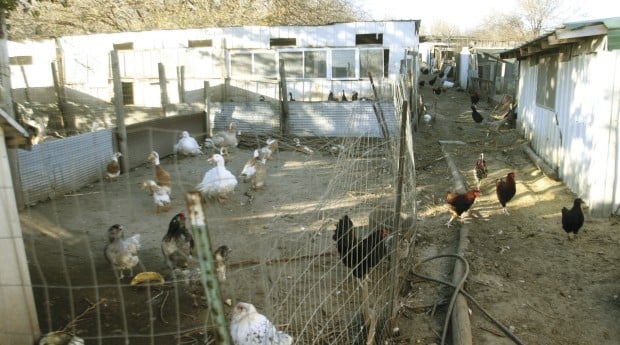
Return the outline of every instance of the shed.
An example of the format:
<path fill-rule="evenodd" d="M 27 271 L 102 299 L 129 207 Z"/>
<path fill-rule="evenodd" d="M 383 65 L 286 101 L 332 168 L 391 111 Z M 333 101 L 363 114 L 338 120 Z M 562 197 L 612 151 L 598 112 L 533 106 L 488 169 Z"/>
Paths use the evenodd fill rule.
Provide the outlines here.
<path fill-rule="evenodd" d="M 28 132 L 2 109 L 0 110 L 0 205 L 0 260 L 6 264 L 0 265 L 0 315 L 12 315 L 8 317 L 0 317 L 0 333 L 7 337 L 1 340 L 9 344 L 33 344 L 39 332 L 38 322 L 22 234 L 13 187 L 12 175 L 8 157 L 10 153 L 8 149 L 20 148 L 25 149 L 30 149 L 30 141 Z"/>
<path fill-rule="evenodd" d="M 589 211 L 592 216 L 602 217 L 617 213 L 620 202 L 620 129 L 618 121 L 620 114 L 620 17 L 567 23 L 555 30 L 513 49 L 499 53 L 502 59 L 516 58 L 519 62 L 519 79 L 517 88 L 518 110 L 517 126 L 531 143 L 532 149 L 547 163 L 557 171 L 558 175 L 571 190 L 589 204 Z"/>

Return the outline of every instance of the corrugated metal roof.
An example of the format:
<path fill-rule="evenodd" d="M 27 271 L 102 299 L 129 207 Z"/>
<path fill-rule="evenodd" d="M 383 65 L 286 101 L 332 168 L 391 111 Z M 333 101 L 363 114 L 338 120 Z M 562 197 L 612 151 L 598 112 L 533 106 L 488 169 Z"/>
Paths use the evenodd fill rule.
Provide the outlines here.
<path fill-rule="evenodd" d="M 574 43 L 574 38 L 585 38 L 606 35 L 608 39 L 607 49 L 610 50 L 620 49 L 620 17 L 612 17 L 614 18 L 597 19 L 575 22 L 566 23 L 561 27 L 513 49 L 499 53 L 502 59 L 516 58 L 520 59 L 531 55 L 528 48 L 537 53 L 546 52 L 552 50 L 558 50 L 562 45 Z M 569 38 L 572 32 L 574 35 Z M 602 24 L 603 29 L 600 29 Z"/>

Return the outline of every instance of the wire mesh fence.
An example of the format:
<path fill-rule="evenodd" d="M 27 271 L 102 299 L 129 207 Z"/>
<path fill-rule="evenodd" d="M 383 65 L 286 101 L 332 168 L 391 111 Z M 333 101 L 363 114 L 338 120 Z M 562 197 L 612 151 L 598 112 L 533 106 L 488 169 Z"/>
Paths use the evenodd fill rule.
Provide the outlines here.
<path fill-rule="evenodd" d="M 299 141 L 279 136 L 280 150 L 267 164 L 266 189 L 257 192 L 240 178 L 236 190 L 224 205 L 210 199 L 206 204 L 208 229 L 215 247 L 224 244 L 233 249 L 227 260 L 227 279 L 221 282 L 221 301 L 231 306 L 240 301 L 251 303 L 280 329 L 294 337 L 296 344 L 366 343 L 369 336 L 379 343 L 389 339 L 385 332 L 400 281 L 399 267 L 410 259 L 415 215 L 415 179 L 410 154 L 399 167 L 399 135 L 387 140 L 372 135 L 340 138 L 303 138 Z M 194 157 L 162 156 L 161 164 L 173 177 L 171 212 L 155 213 L 152 197 L 138 187 L 141 182 L 154 178 L 154 166 L 146 163 L 121 175 L 117 181 L 102 180 L 23 210 L 20 216 L 41 332 L 65 331 L 94 344 L 214 343 L 213 324 L 203 290 L 193 277 L 175 275 L 166 265 L 159 246 L 174 214 L 187 211 L 183 194 L 194 190 L 210 166 L 206 159 L 210 153 Z M 125 237 L 140 233 L 139 263 L 133 270 L 133 276 L 118 277 L 102 253 L 107 241 L 107 230 L 114 224 L 123 224 Z M 358 257 L 348 260 L 338 251 L 340 238 L 334 235 L 338 221 L 346 215 L 354 222 L 350 233 L 361 246 Z M 253 149 L 241 144 L 231 152 L 231 159 L 226 168 L 238 176 L 244 164 L 251 158 Z M 384 231 L 380 243 L 383 250 L 374 264 L 367 264 L 372 232 Z M 132 285 L 132 280 L 139 272 L 158 272 L 165 281 Z M 356 265 L 372 266 L 364 276 L 357 275 Z M 358 124 L 353 112 L 346 125 L 353 131 Z M 398 230 L 394 226 L 396 207 L 402 207 Z M 392 122 L 400 123 L 400 114 L 387 113 L 398 118 Z M 229 320 L 231 307 L 224 309 Z M 159 132 L 155 129 L 150 135 L 157 136 Z M 395 204 L 400 190 L 400 203 Z"/>

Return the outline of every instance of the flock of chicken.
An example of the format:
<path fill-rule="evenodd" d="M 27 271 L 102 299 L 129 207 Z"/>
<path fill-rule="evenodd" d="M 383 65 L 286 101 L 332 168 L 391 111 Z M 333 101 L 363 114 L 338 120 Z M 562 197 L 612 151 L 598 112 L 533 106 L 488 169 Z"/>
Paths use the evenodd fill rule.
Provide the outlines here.
<path fill-rule="evenodd" d="M 170 220 L 168 229 L 161 241 L 161 249 L 164 260 L 174 278 L 184 282 L 195 306 L 199 305 L 199 299 L 204 298 L 204 288 L 202 284 L 200 268 L 196 259 L 194 238 L 186 226 L 186 216 L 182 212 L 177 214 Z M 211 148 L 219 152 L 212 155 L 208 160 L 214 167 L 206 171 L 202 180 L 195 188 L 206 198 L 214 199 L 221 203 L 226 202 L 238 183 L 237 177 L 226 168 L 226 163 L 229 157 L 228 149 L 238 146 L 236 123 L 232 122 L 227 131 L 222 131 L 205 140 L 204 149 Z M 233 309 L 230 327 L 233 342 L 237 345 L 256 345 L 260 344 L 287 345 L 292 344 L 293 338 L 287 334 L 277 330 L 265 316 L 257 312 L 252 304 L 240 302 Z M 115 224 L 108 229 L 108 241 L 104 248 L 104 256 L 120 279 L 124 279 L 126 271 L 132 277 L 131 286 L 151 282 L 164 283 L 164 279 L 158 272 L 142 272 L 134 276 L 133 270 L 139 263 L 138 251 L 141 247 L 139 233 L 125 239 L 123 225 Z M 171 175 L 161 166 L 159 154 L 153 150 L 146 159 L 154 165 L 155 174 L 154 179 L 141 182 L 140 189 L 149 191 L 153 198 L 156 213 L 168 211 L 172 202 L 170 196 L 172 184 Z M 265 146 L 254 151 L 253 155 L 245 164 L 239 176 L 245 182 L 250 182 L 253 190 L 260 190 L 265 187 L 266 163 L 278 149 L 278 140 L 268 138 Z M 178 142 L 173 148 L 174 154 L 189 156 L 203 155 L 203 149 L 187 131 L 183 131 Z M 214 251 L 217 276 L 220 282 L 226 280 L 226 260 L 231 250 L 228 246 L 222 245 Z M 113 154 L 106 168 L 105 180 L 114 180 L 120 176 L 119 158 L 123 155 L 118 152 Z"/>
<path fill-rule="evenodd" d="M 456 218 L 462 219 L 463 213 L 469 210 L 477 197 L 481 196 L 480 185 L 482 179 L 488 177 L 488 172 L 484 156 L 481 152 L 473 170 L 473 175 L 477 185 L 477 189 L 472 189 L 464 193 L 447 192 L 446 201 L 448 205 L 451 217 L 446 224 L 450 228 L 452 221 Z M 563 230 L 568 234 L 569 240 L 572 240 L 577 234 L 584 222 L 584 217 L 582 207 L 584 203 L 582 199 L 576 198 L 571 209 L 564 207 L 562 209 L 561 221 Z M 505 177 L 496 181 L 495 186 L 497 199 L 501 206 L 504 215 L 509 215 L 506 205 L 515 196 L 516 192 L 515 172 L 509 172 Z M 477 110 L 476 106 L 480 99 L 480 95 L 476 91 L 470 95 L 472 114 L 472 118 L 476 123 L 480 123 L 484 120 L 481 114 Z"/>

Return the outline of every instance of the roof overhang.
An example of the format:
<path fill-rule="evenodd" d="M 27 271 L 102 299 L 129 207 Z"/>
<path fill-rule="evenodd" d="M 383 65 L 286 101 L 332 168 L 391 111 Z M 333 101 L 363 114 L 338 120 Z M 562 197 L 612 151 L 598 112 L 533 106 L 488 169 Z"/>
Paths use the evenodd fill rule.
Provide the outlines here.
<path fill-rule="evenodd" d="M 614 19 L 595 21 L 580 23 L 574 23 L 566 24 L 562 27 L 513 49 L 500 53 L 500 58 L 505 59 L 515 58 L 520 60 L 530 56 L 551 53 L 558 53 L 566 51 L 571 45 L 585 43 L 592 41 L 599 43 L 601 42 L 597 38 L 606 36 L 618 29 L 617 26 L 618 21 Z M 613 49 L 611 45 L 607 49 Z"/>

